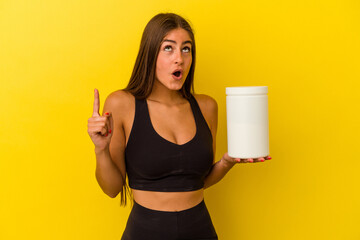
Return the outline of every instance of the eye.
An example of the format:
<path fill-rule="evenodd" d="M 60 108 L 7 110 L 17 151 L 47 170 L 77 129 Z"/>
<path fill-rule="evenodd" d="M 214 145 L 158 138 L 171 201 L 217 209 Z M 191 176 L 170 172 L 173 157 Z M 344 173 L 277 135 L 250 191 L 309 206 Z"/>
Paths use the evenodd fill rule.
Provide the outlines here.
<path fill-rule="evenodd" d="M 164 50 L 168 52 L 172 50 L 172 46 L 168 45 L 164 47 Z"/>
<path fill-rule="evenodd" d="M 184 47 L 183 50 L 183 52 L 188 53 L 191 51 L 190 47 Z"/>

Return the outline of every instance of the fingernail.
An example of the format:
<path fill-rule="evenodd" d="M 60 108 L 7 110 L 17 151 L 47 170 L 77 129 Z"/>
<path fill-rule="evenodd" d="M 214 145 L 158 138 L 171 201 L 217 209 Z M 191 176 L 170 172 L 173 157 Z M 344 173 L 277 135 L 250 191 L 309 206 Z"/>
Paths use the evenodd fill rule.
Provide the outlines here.
<path fill-rule="evenodd" d="M 109 115 L 108 111 L 107 113 L 106 111 L 105 115 Z"/>
<path fill-rule="evenodd" d="M 272 159 L 269 155 L 266 159 L 268 160 Z"/>
<path fill-rule="evenodd" d="M 110 129 L 109 132 L 110 133 L 113 131 Z"/>
<path fill-rule="evenodd" d="M 254 160 L 252 158 L 247 160 L 250 162 L 253 163 Z"/>
<path fill-rule="evenodd" d="M 104 135 L 107 136 L 108 136 L 108 134 Z"/>
<path fill-rule="evenodd" d="M 242 161 L 240 159 L 236 159 L 237 163 L 238 162 Z"/>
<path fill-rule="evenodd" d="M 266 161 L 264 159 L 260 159 L 261 163 L 262 162 Z"/>

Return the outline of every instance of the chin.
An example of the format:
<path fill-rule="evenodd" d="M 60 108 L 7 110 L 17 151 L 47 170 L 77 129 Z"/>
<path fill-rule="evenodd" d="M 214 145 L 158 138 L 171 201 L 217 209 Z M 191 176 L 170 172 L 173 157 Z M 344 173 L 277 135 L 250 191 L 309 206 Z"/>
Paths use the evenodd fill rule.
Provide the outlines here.
<path fill-rule="evenodd" d="M 183 84 L 173 84 L 169 86 L 168 85 L 168 89 L 172 90 L 177 91 L 181 90 L 183 86 Z"/>
<path fill-rule="evenodd" d="M 167 89 L 170 89 L 168 90 L 176 91 L 180 91 L 182 88 L 181 87 L 177 88 L 172 87 Z"/>

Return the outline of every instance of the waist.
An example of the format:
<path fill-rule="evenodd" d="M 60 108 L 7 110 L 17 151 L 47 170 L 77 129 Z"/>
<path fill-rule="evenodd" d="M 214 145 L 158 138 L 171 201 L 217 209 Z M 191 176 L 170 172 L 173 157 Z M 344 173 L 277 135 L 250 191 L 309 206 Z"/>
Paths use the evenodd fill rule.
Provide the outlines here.
<path fill-rule="evenodd" d="M 197 191 L 179 192 L 161 192 L 132 189 L 134 200 L 137 204 L 149 209 L 161 211 L 180 211 L 192 208 L 202 202 L 204 198 L 203 189 L 195 190 Z"/>

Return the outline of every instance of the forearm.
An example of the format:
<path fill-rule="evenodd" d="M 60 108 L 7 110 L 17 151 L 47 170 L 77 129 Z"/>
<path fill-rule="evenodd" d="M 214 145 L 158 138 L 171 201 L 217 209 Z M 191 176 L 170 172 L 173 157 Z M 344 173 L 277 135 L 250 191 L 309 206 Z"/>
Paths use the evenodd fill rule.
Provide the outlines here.
<path fill-rule="evenodd" d="M 113 161 L 112 161 L 109 149 L 95 149 L 96 159 L 96 178 L 98 183 L 102 189 L 104 193 L 113 198 L 117 196 L 117 195 L 122 189 L 123 183 L 123 179 L 120 171 Z"/>
<path fill-rule="evenodd" d="M 221 160 L 220 160 L 213 165 L 211 170 L 207 177 L 205 178 L 204 185 L 204 189 L 209 187 L 215 184 L 220 181 L 235 164 L 236 163 L 232 163 L 226 162 L 222 157 Z"/>

